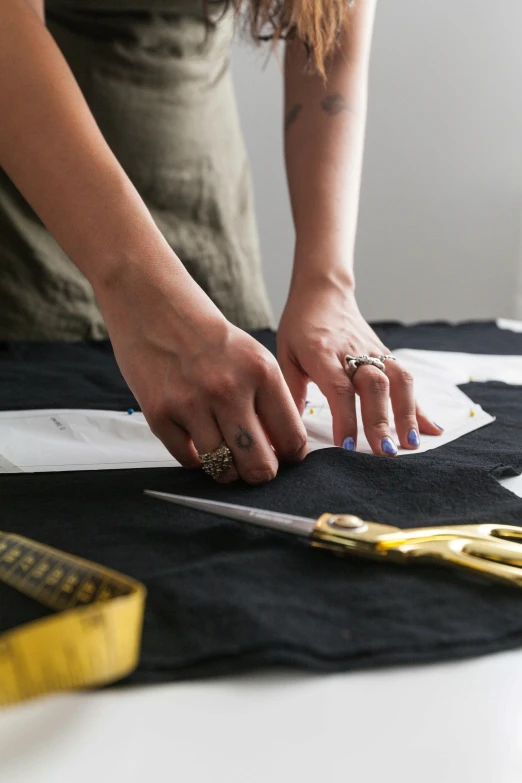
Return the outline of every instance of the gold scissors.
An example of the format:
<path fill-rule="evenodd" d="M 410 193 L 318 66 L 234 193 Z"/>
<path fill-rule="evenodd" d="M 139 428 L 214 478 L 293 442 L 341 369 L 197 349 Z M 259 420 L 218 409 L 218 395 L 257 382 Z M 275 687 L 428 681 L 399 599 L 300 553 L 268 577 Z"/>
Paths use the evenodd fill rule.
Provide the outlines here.
<path fill-rule="evenodd" d="M 329 549 L 339 553 L 379 560 L 383 559 L 396 562 L 428 561 L 432 563 L 469 570 L 488 579 L 522 587 L 522 545 L 508 539 L 522 539 L 522 527 L 489 523 L 453 526 L 404 529 L 363 520 L 354 515 L 324 513 L 316 520 L 309 518 L 226 503 L 155 491 L 145 490 L 146 494 L 172 503 L 306 538 L 314 546 Z"/>

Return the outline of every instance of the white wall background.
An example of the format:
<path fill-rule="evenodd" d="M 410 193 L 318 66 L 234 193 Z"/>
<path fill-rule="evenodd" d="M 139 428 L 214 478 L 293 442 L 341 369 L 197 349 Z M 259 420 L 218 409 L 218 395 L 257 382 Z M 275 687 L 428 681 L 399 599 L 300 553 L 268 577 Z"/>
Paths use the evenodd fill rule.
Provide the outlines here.
<path fill-rule="evenodd" d="M 382 0 L 378 6 L 371 67 L 368 127 L 356 256 L 356 271 L 359 303 L 367 318 L 375 320 L 461 319 L 522 316 L 522 0 L 465 0 L 425 3 L 414 0 Z M 293 235 L 283 164 L 281 127 L 282 91 L 280 65 L 273 57 L 266 66 L 266 49 L 259 51 L 239 41 L 233 53 L 233 67 L 241 117 L 252 162 L 265 273 L 274 310 L 279 316 L 286 296 L 292 255 Z"/>

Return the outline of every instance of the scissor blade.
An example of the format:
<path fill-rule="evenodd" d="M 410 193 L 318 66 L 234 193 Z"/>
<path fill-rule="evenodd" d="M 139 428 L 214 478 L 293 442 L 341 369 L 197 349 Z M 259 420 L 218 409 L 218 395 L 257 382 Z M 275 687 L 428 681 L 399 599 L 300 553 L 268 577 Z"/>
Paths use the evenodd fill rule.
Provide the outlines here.
<path fill-rule="evenodd" d="M 148 490 L 144 490 L 145 494 L 160 499 L 179 505 L 242 521 L 263 527 L 270 528 L 304 537 L 310 537 L 314 529 L 316 523 L 314 519 L 275 512 L 238 505 L 230 504 L 217 501 L 202 499 Z"/>

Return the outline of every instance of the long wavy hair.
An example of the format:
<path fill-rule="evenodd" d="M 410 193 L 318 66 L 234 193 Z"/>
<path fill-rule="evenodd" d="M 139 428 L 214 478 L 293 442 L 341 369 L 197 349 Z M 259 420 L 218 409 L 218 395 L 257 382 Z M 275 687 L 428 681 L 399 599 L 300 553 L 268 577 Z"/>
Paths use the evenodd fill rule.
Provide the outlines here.
<path fill-rule="evenodd" d="M 350 10 L 356 0 L 226 0 L 226 5 L 232 5 L 239 17 L 244 14 L 254 40 L 271 40 L 274 45 L 281 39 L 301 39 L 307 48 L 310 66 L 324 76 L 329 56 L 334 52 L 343 28 L 348 22 Z"/>

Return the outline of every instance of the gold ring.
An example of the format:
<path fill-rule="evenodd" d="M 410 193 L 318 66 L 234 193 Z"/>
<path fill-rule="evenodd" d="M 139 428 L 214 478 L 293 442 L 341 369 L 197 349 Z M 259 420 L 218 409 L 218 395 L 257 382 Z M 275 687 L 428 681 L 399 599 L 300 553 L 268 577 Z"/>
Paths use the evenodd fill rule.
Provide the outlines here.
<path fill-rule="evenodd" d="M 227 444 L 223 441 L 221 445 L 215 450 L 199 455 L 201 462 L 203 471 L 216 480 L 228 470 L 233 465 L 233 455 Z"/>

